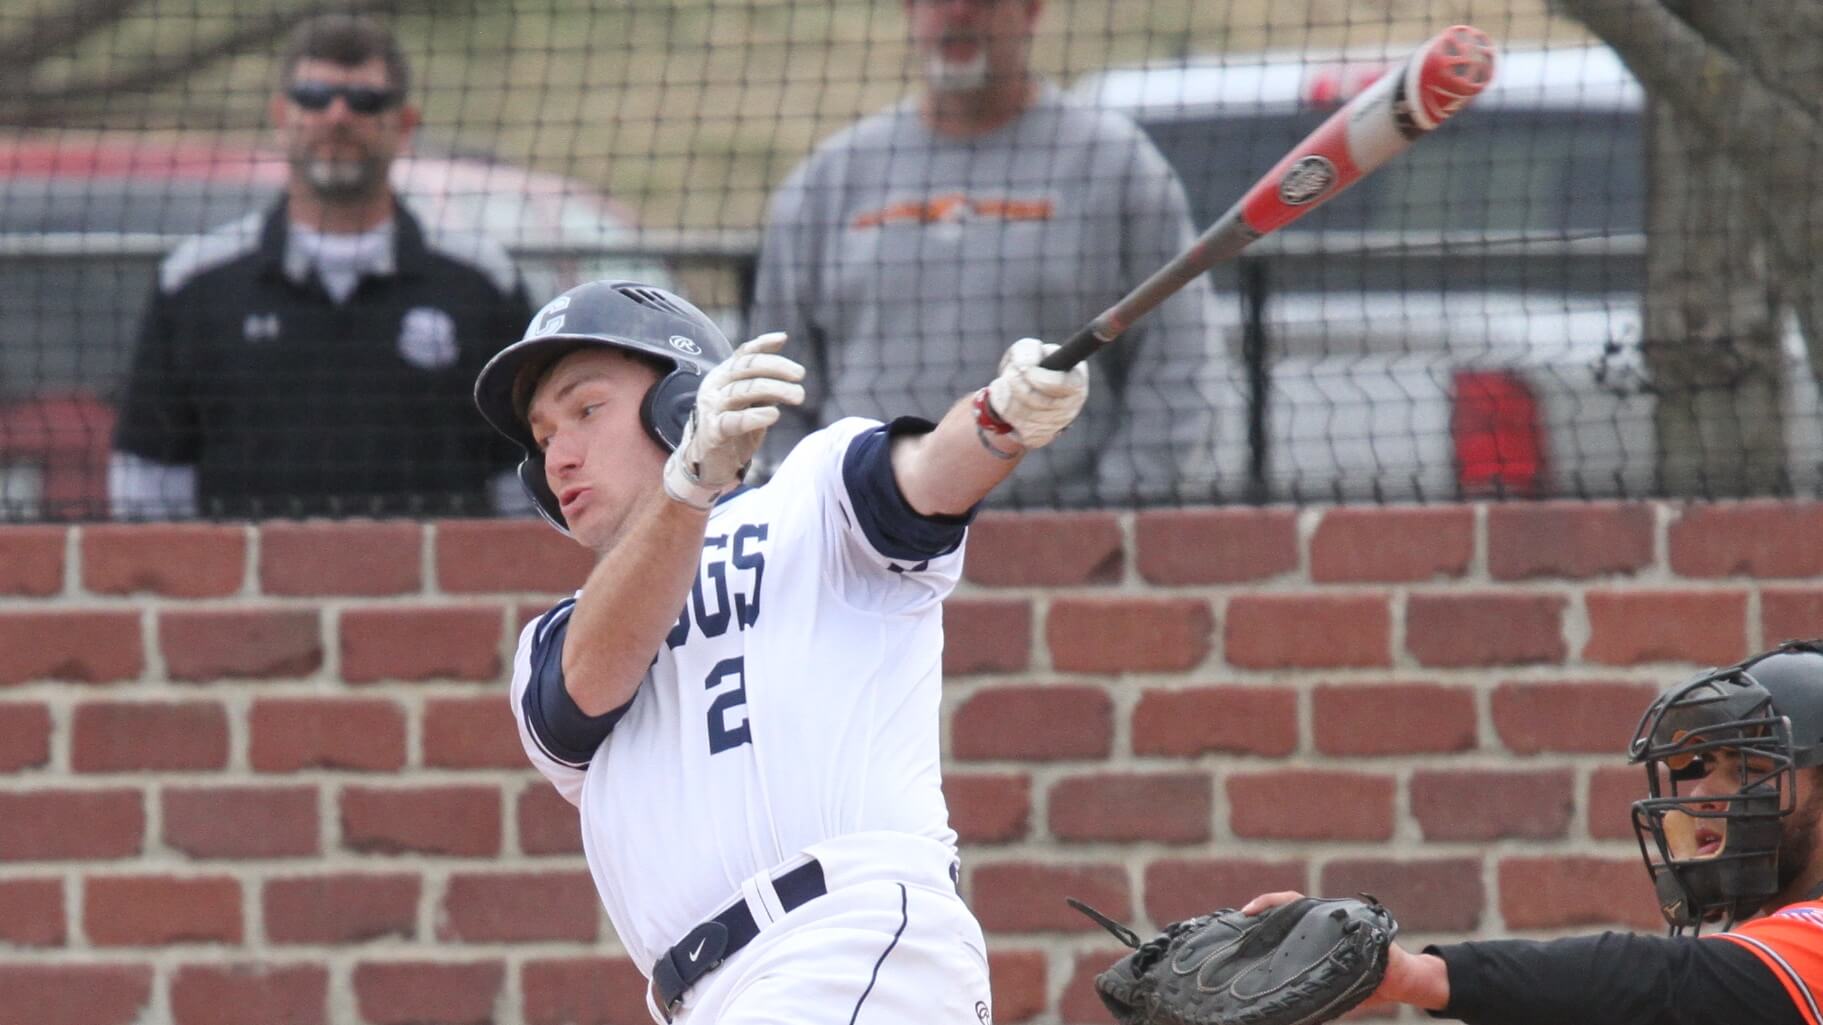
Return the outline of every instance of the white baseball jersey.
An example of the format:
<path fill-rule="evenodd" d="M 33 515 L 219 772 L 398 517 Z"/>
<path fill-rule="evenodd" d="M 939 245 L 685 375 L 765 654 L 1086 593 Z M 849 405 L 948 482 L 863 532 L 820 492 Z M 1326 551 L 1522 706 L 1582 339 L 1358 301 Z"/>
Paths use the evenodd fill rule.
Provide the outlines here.
<path fill-rule="evenodd" d="M 940 787 L 941 603 L 960 573 L 964 518 L 918 518 L 888 482 L 889 429 L 872 420 L 846 419 L 804 438 L 766 485 L 725 499 L 710 513 L 696 585 L 624 715 L 594 751 L 569 750 L 553 738 L 527 688 L 561 662 L 561 637 L 572 602 L 566 601 L 524 629 L 514 663 L 513 705 L 526 751 L 534 765 L 580 810 L 586 857 L 613 926 L 642 971 L 753 877 L 833 837 L 885 832 L 923 838 L 904 844 L 909 874 L 929 878 L 931 854 L 953 859 L 955 840 Z"/>

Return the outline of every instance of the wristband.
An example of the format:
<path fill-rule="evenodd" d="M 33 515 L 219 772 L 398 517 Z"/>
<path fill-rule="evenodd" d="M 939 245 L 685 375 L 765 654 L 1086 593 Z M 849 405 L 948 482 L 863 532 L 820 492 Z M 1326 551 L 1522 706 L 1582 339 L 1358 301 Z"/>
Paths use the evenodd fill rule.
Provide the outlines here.
<path fill-rule="evenodd" d="M 717 489 L 704 485 L 683 459 L 681 449 L 672 453 L 665 463 L 662 481 L 665 492 L 672 500 L 701 511 L 709 511 L 725 489 Z"/>

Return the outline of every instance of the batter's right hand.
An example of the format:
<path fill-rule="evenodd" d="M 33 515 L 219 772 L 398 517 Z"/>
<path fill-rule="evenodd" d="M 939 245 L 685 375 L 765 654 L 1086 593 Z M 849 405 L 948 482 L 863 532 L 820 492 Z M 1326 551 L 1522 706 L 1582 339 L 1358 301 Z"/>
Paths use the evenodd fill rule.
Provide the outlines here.
<path fill-rule="evenodd" d="M 666 491 L 673 499 L 699 509 L 709 509 L 717 498 L 739 484 L 768 428 L 779 419 L 781 405 L 798 405 L 804 401 L 804 367 L 778 353 L 787 340 L 786 334 L 766 333 L 738 347 L 730 358 L 714 367 L 704 378 L 698 390 L 694 409 L 678 446 L 665 465 L 663 480 Z"/>

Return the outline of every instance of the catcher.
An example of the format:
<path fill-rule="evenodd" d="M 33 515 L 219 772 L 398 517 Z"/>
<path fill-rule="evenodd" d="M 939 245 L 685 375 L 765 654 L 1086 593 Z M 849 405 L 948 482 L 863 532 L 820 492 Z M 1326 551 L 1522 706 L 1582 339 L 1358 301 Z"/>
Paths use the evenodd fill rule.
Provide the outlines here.
<path fill-rule="evenodd" d="M 1172 925 L 1162 934 L 1137 950 L 1097 978 L 1097 988 L 1117 1019 L 1130 1025 L 1316 1025 L 1360 1004 L 1405 1004 L 1478 1025 L 1820 1025 L 1823 978 L 1823 639 L 1791 642 L 1667 689 L 1648 708 L 1629 747 L 1630 762 L 1645 766 L 1648 796 L 1633 805 L 1634 829 L 1671 935 L 1659 937 L 1613 932 L 1543 941 L 1497 940 L 1430 946 L 1416 954 L 1392 942 L 1391 917 L 1373 901 L 1317 901 L 1289 891 L 1258 896 L 1239 909 Z"/>

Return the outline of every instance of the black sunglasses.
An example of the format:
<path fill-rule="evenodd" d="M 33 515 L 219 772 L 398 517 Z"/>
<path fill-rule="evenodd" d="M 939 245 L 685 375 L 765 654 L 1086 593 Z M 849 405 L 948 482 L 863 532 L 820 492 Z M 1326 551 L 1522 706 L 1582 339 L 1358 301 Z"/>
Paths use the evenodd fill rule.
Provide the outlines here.
<path fill-rule="evenodd" d="M 300 108 L 312 112 L 326 110 L 338 96 L 342 98 L 351 112 L 363 115 L 377 114 L 398 104 L 401 98 L 396 90 L 363 86 L 333 85 L 321 82 L 303 81 L 294 83 L 287 90 L 289 99 Z"/>

